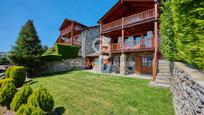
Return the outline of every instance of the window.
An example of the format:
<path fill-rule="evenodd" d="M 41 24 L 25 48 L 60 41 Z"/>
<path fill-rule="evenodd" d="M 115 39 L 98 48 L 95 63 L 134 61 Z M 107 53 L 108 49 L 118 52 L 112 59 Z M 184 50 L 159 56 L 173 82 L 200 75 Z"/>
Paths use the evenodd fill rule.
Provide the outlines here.
<path fill-rule="evenodd" d="M 136 47 L 138 44 L 139 46 L 142 38 L 141 36 L 140 36 L 135 36 L 134 39 Z"/>
<path fill-rule="evenodd" d="M 152 67 L 152 57 L 143 57 L 142 60 L 142 66 L 145 67 Z"/>

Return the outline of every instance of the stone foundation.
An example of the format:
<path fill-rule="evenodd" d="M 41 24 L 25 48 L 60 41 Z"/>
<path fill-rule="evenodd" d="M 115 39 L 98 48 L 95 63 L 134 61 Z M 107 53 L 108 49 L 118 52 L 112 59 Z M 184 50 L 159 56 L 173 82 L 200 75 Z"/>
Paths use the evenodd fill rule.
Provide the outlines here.
<path fill-rule="evenodd" d="M 44 65 L 40 67 L 40 71 L 39 74 L 54 73 L 59 72 L 63 72 L 71 70 L 81 70 L 85 68 L 85 62 L 84 58 L 78 58 L 76 59 L 69 59 L 61 61 L 49 62 L 45 63 Z"/>
<path fill-rule="evenodd" d="M 201 72 L 195 69 L 193 69 L 181 63 L 177 62 L 171 64 L 171 77 L 170 81 L 171 85 L 170 87 L 173 95 L 173 101 L 176 113 L 176 115 L 204 115 L 204 74 Z"/>

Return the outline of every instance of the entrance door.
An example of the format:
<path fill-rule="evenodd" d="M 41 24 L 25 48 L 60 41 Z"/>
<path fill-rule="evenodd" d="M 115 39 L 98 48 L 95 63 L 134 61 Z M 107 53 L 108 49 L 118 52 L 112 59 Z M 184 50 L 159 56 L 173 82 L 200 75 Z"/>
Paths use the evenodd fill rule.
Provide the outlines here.
<path fill-rule="evenodd" d="M 151 57 L 142 57 L 142 73 L 151 74 L 152 72 L 152 62 L 153 58 Z"/>
<path fill-rule="evenodd" d="M 142 73 L 142 58 L 138 56 L 134 59 L 136 59 L 135 63 L 136 61 L 135 66 L 136 73 L 139 73 L 137 74 Z"/>

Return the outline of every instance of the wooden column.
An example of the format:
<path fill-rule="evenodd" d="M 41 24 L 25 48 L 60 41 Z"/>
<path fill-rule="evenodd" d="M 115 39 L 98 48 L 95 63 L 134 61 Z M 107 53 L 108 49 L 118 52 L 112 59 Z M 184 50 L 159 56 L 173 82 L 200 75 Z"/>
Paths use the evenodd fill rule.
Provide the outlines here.
<path fill-rule="evenodd" d="M 158 20 L 157 22 L 158 18 L 158 7 L 157 0 L 155 0 L 154 7 L 155 11 L 155 15 L 154 30 L 154 45 L 155 49 L 153 63 L 153 81 L 157 80 L 156 79 L 157 69 L 157 65 L 158 51 Z"/>
<path fill-rule="evenodd" d="M 124 18 L 122 18 L 122 38 L 121 36 L 122 40 L 122 53 L 124 53 L 124 42 L 125 36 L 124 23 Z"/>
<path fill-rule="evenodd" d="M 73 45 L 73 37 L 74 25 L 72 21 L 71 30 L 71 45 Z"/>

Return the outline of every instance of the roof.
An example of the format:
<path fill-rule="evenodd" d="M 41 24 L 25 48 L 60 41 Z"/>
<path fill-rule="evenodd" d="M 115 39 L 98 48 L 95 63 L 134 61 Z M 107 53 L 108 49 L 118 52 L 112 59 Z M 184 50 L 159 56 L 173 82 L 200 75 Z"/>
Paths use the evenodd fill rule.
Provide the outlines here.
<path fill-rule="evenodd" d="M 100 23 L 101 21 L 104 22 L 106 20 L 112 21 L 116 19 L 113 18 L 117 16 L 120 17 L 124 16 L 128 13 L 126 12 L 130 12 L 134 13 L 137 12 L 141 12 L 142 10 L 149 9 L 155 6 L 153 5 L 155 4 L 153 4 L 155 0 L 118 0 L 118 1 L 104 16 L 100 18 L 101 19 L 97 22 Z"/>
<path fill-rule="evenodd" d="M 68 25 L 72 23 L 74 23 L 80 26 L 87 28 L 87 26 L 76 21 L 69 19 L 65 18 L 62 24 L 59 29 L 60 30 L 61 30 L 67 26 Z"/>
<path fill-rule="evenodd" d="M 99 53 L 93 53 L 86 56 L 87 57 L 99 57 Z"/>

